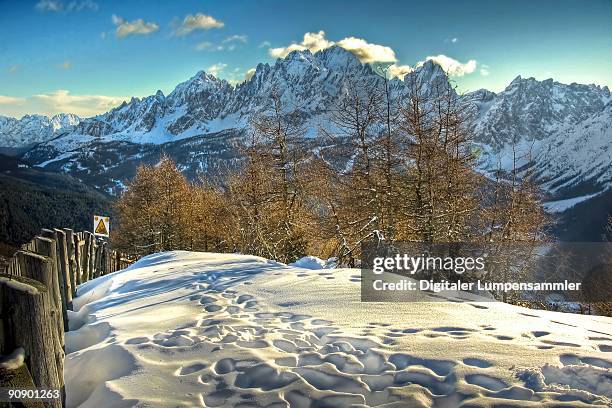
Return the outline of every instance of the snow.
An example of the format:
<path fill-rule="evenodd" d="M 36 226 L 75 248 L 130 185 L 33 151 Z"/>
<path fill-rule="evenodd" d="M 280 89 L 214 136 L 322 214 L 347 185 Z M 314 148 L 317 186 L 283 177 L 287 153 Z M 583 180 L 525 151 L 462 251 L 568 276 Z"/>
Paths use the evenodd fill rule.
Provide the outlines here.
<path fill-rule="evenodd" d="M 241 118 L 239 114 L 235 113 L 222 117 L 216 118 L 210 121 L 206 125 L 206 129 L 208 133 L 217 133 L 222 131 L 231 129 L 238 128 L 238 129 L 247 127 L 249 121 L 245 118 Z"/>
<path fill-rule="evenodd" d="M 10 354 L 6 356 L 0 356 L 0 369 L 9 370 L 15 370 L 22 366 L 24 362 L 25 356 L 25 351 L 22 347 L 18 347 Z"/>
<path fill-rule="evenodd" d="M 505 89 L 488 102 L 479 91 L 466 95 L 466 100 L 472 101 L 476 113 L 474 130 L 482 155 L 479 159 L 479 168 L 483 171 L 495 171 L 500 163 L 503 169 L 510 170 L 513 164 L 512 144 L 516 144 L 520 159 L 517 164 L 531 170 L 544 191 L 551 193 L 561 193 L 568 189 L 584 183 L 606 188 L 612 179 L 612 171 L 609 166 L 612 156 L 610 148 L 611 133 L 610 120 L 612 110 L 607 101 L 611 97 L 608 88 L 576 84 L 566 85 L 550 80 L 540 81 L 518 77 Z"/>
<path fill-rule="evenodd" d="M 328 140 L 326 134 L 340 137 L 345 133 L 335 126 L 330 115 L 349 82 L 383 85 L 381 77 L 350 52 L 340 47 L 332 47 L 313 54 L 309 51 L 296 51 L 272 64 L 259 64 L 252 79 L 235 87 L 202 71 L 179 85 L 166 97 L 160 92 L 144 98 L 135 98 L 104 114 L 83 121 L 69 114 L 50 120 L 62 125 L 61 131 L 54 131 L 47 117 L 30 115 L 20 120 L 0 117 L 0 145 L 22 145 L 45 141 L 26 154 L 27 158 L 43 167 L 60 160 L 75 159 L 84 155 L 97 145 L 121 142 L 117 148 L 119 153 L 130 143 L 146 145 L 166 145 L 165 151 L 173 144 L 190 138 L 200 138 L 227 131 L 232 135 L 249 134 L 251 119 L 268 110 L 272 90 L 278 91 L 283 106 L 288 110 L 297 109 L 301 123 L 305 129 L 304 139 Z M 512 144 L 516 144 L 521 177 L 529 169 L 545 192 L 560 195 L 570 194 L 570 190 L 582 184 L 600 189 L 612 186 L 612 167 L 608 165 L 612 159 L 611 138 L 612 97 L 608 88 L 591 85 L 563 84 L 550 80 L 540 81 L 519 76 L 503 91 L 496 94 L 482 89 L 462 96 L 461 100 L 468 103 L 475 120 L 473 130 L 477 148 L 481 152 L 477 168 L 488 176 L 500 166 L 509 171 L 514 165 Z M 430 60 L 404 77 L 404 81 L 394 78 L 389 83 L 392 100 L 399 101 L 407 97 L 412 79 L 419 78 L 424 82 L 426 93 L 438 86 L 448 86 L 443 70 Z M 191 172 L 201 170 L 201 160 L 183 162 Z M 181 142 L 176 159 L 185 153 L 185 143 Z M 87 162 L 95 166 L 96 158 Z M 346 169 L 354 164 L 349 160 Z"/>
<path fill-rule="evenodd" d="M 335 267 L 336 263 L 336 258 L 330 258 L 327 260 L 323 260 L 317 257 L 313 256 L 306 256 L 301 258 L 295 262 L 288 265 L 289 266 L 314 270 L 321 269 L 329 269 Z"/>
<path fill-rule="evenodd" d="M 18 291 L 22 291 L 31 295 L 37 295 L 39 292 L 37 288 L 28 284 L 9 278 L 5 277 L 0 277 L 0 282 L 8 287 Z"/>
<path fill-rule="evenodd" d="M 602 395 L 612 399 L 612 380 L 610 377 L 610 369 L 612 365 L 607 361 L 602 360 L 585 364 L 580 361 L 578 364 L 564 365 L 560 367 L 547 364 L 540 369 L 530 369 L 523 372 L 520 376 L 536 390 L 541 391 L 563 393 L 565 401 L 573 401 L 594 402 L 596 395 Z"/>
<path fill-rule="evenodd" d="M 612 349 L 612 318 L 532 310 L 496 302 L 360 302 L 360 272 L 356 269 L 309 269 L 286 265 L 253 256 L 175 251 L 147 256 L 128 268 L 80 285 L 66 338 L 65 375 L 68 407 L 150 406 L 155 407 L 182 406 L 374 406 L 396 402 L 393 406 L 526 405 L 528 399 L 533 406 L 590 403 L 605 406 L 612 402 L 609 353 Z M 325 261 L 309 258 L 297 262 L 307 266 L 320 265 Z"/>
<path fill-rule="evenodd" d="M 42 162 L 35 165 L 36 167 L 40 167 L 42 168 L 54 162 L 56 162 L 70 157 L 74 154 L 71 152 L 67 152 L 69 153 L 62 153 L 62 154 L 58 156 Z"/>
<path fill-rule="evenodd" d="M 26 147 L 36 143 L 43 142 L 51 139 L 59 133 L 65 131 L 69 130 L 80 122 L 82 119 L 75 115 L 62 113 L 51 117 L 36 114 L 24 116 L 20 119 L 10 117 L 0 116 L 0 146 L 9 147 Z"/>
<path fill-rule="evenodd" d="M 546 212 L 551 213 L 560 213 L 565 211 L 584 201 L 588 200 L 602 193 L 600 192 L 596 193 L 572 198 L 548 202 L 544 203 L 544 208 Z"/>

